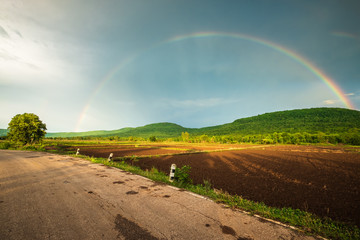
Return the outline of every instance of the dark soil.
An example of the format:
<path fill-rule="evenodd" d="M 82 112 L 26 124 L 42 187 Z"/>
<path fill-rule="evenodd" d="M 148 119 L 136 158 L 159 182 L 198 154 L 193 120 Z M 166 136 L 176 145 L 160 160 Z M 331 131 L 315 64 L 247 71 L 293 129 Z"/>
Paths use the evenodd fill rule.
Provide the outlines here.
<path fill-rule="evenodd" d="M 195 184 L 201 184 L 205 180 L 209 180 L 214 188 L 221 189 L 230 193 L 239 195 L 246 199 L 264 203 L 270 206 L 279 207 L 289 207 L 314 213 L 320 216 L 329 217 L 333 219 L 360 225 L 360 153 L 344 153 L 324 152 L 321 148 L 318 153 L 312 148 L 304 147 L 295 151 L 290 146 L 285 149 L 281 147 L 278 149 L 274 147 L 263 150 L 243 150 L 168 156 L 144 158 L 135 164 L 144 169 L 150 169 L 154 166 L 160 170 L 168 173 L 173 162 L 179 167 L 189 164 L 192 168 L 190 176 Z"/>
<path fill-rule="evenodd" d="M 209 180 L 214 188 L 239 195 L 246 199 L 264 203 L 270 206 L 279 207 L 289 207 L 314 213 L 320 216 L 355 224 L 360 227 L 360 157 L 359 148 L 300 146 L 289 145 L 285 146 L 258 146 L 252 149 L 250 145 L 247 149 L 216 152 L 162 156 L 153 156 L 158 154 L 164 154 L 186 152 L 190 149 L 199 150 L 214 150 L 247 147 L 242 145 L 217 145 L 205 146 L 188 144 L 184 146 L 166 145 L 149 148 L 142 146 L 137 148 L 133 146 L 121 149 L 116 147 L 102 148 L 80 148 L 80 154 L 99 157 L 108 157 L 110 152 L 114 153 L 114 157 L 135 155 L 139 156 L 150 155 L 155 157 L 140 158 L 135 164 L 144 169 L 150 169 L 154 166 L 161 171 L 169 173 L 171 164 L 175 163 L 179 167 L 190 164 L 191 168 L 190 176 L 195 184 L 202 184 L 204 180 Z M 166 149 L 170 147 L 178 150 Z M 184 151 L 179 150 L 184 147 Z"/>
<path fill-rule="evenodd" d="M 105 148 L 81 147 L 83 148 L 80 148 L 80 154 L 89 156 L 107 158 L 109 157 L 110 153 L 113 153 L 113 158 L 119 157 L 132 156 L 156 155 L 166 154 L 170 154 L 186 152 L 186 150 L 183 151 L 181 150 L 164 149 L 160 148 L 153 148 L 129 147 L 123 148 L 119 147 Z"/>

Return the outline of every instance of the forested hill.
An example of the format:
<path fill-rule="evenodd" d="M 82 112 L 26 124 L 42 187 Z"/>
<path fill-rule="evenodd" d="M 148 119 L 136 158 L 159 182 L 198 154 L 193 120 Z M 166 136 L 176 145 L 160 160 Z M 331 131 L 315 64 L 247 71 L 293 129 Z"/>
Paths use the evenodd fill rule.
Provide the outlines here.
<path fill-rule="evenodd" d="M 179 125 L 172 123 L 164 123 L 160 123 L 150 124 L 145 126 L 133 128 L 124 128 L 116 130 L 108 131 L 102 131 L 80 132 L 70 132 L 48 133 L 47 132 L 46 137 L 109 137 L 113 136 L 126 137 L 140 137 L 147 138 L 151 136 L 155 136 L 159 138 L 167 138 L 176 137 L 180 136 L 182 132 L 190 130 Z"/>
<path fill-rule="evenodd" d="M 104 130 L 91 131 L 83 132 L 64 132 L 48 133 L 47 132 L 46 137 L 61 137 L 65 138 L 80 137 L 89 137 L 100 136 L 117 135 L 121 135 L 131 129 L 133 128 L 121 128 L 123 129 L 116 130 L 112 130 L 108 131 Z"/>
<path fill-rule="evenodd" d="M 195 132 L 210 135 L 220 135 L 239 134 L 243 135 L 254 134 L 265 134 L 279 132 L 295 133 L 300 132 L 314 133 L 321 132 L 329 134 L 345 133 L 352 129 L 356 128 L 360 129 L 360 111 L 338 108 L 313 108 L 311 109 L 306 109 L 282 111 L 264 114 L 252 117 L 244 118 L 236 120 L 232 123 L 217 126 L 198 129 L 199 130 Z"/>
<path fill-rule="evenodd" d="M 311 109 L 306 109 L 282 111 L 262 114 L 257 116 L 239 119 L 231 123 L 211 127 L 199 128 L 185 128 L 179 125 L 172 123 L 157 123 L 135 128 L 126 128 L 110 131 L 99 131 L 79 133 L 48 133 L 46 137 L 53 137 L 96 136 L 111 137 L 109 136 L 130 137 L 130 136 L 147 138 L 154 135 L 158 138 L 169 138 L 180 137 L 182 132 L 187 132 L 194 136 L 205 134 L 209 136 L 236 135 L 265 134 L 271 134 L 275 132 L 279 133 L 283 132 L 290 133 L 314 133 L 322 132 L 326 134 L 339 134 L 346 133 L 357 128 L 360 129 L 360 111 L 338 108 L 313 108 Z"/>

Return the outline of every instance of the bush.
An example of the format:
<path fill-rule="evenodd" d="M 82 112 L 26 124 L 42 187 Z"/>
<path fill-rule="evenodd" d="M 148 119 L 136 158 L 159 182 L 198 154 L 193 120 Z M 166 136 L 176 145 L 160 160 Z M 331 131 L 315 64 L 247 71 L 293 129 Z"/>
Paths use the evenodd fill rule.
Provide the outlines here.
<path fill-rule="evenodd" d="M 175 173 L 175 181 L 186 184 L 192 184 L 192 180 L 191 180 L 189 175 L 191 168 L 190 166 L 186 165 L 185 165 L 181 168 L 176 168 Z"/>
<path fill-rule="evenodd" d="M 36 152 L 37 148 L 35 146 L 31 145 L 27 145 L 25 146 L 24 146 L 20 149 L 23 150 L 35 150 Z"/>
<path fill-rule="evenodd" d="M 156 142 L 157 140 L 155 136 L 150 136 L 149 139 L 150 142 Z"/>
<path fill-rule="evenodd" d="M 271 139 L 262 139 L 262 144 L 272 144 L 275 142 Z"/>
<path fill-rule="evenodd" d="M 0 143 L 0 149 L 9 149 L 11 146 L 12 145 L 8 142 L 2 142 L 4 143 Z"/>

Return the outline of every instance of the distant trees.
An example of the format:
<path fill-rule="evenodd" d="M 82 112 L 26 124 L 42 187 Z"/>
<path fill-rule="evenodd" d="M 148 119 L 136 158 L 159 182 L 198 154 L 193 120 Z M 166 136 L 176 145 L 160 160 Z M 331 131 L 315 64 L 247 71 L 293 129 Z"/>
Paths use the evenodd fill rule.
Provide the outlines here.
<path fill-rule="evenodd" d="M 186 142 L 189 141 L 189 136 L 190 136 L 188 132 L 182 132 L 181 136 L 182 140 L 182 141 Z"/>
<path fill-rule="evenodd" d="M 200 135 L 191 134 L 184 132 L 176 138 L 166 138 L 167 141 L 175 141 L 177 142 L 182 141 L 190 143 L 214 143 L 231 144 L 242 143 L 265 144 L 339 144 L 360 145 L 360 129 L 356 128 L 348 129 L 348 132 L 342 133 L 327 134 L 323 132 L 312 133 L 304 132 L 289 133 L 287 132 L 275 132 L 271 134 L 252 134 L 242 135 L 238 134 L 224 135 L 208 135 L 204 134 Z M 128 141 L 143 141 L 160 142 L 165 140 L 165 138 L 157 137 L 153 135 L 147 138 L 137 137 L 117 137 L 119 136 L 111 137 L 93 137 L 89 136 L 85 137 L 75 137 L 65 138 L 65 139 L 88 140 L 105 140 Z M 55 139 L 61 139 L 63 138 L 56 137 Z"/>
<path fill-rule="evenodd" d="M 348 144 L 355 145 L 360 145 L 360 129 L 356 128 L 352 128 L 354 129 L 350 129 L 346 135 L 345 133 L 344 139 Z"/>
<path fill-rule="evenodd" d="M 177 141 L 183 141 L 193 143 L 201 143 L 201 142 L 230 144 L 239 143 L 269 144 L 315 144 L 319 143 L 326 144 L 340 144 L 360 145 L 360 130 L 356 128 L 350 130 L 346 133 L 327 134 L 323 132 L 312 133 L 302 132 L 291 133 L 287 132 L 275 132 L 271 134 L 254 134 L 242 135 L 238 134 L 220 135 L 215 135 L 209 136 L 205 134 L 199 135 L 192 135 L 183 132 L 181 137 L 179 137 Z"/>
<path fill-rule="evenodd" d="M 38 116 L 32 113 L 25 113 L 23 114 L 18 114 L 14 116 L 8 125 L 8 131 L 9 129 L 8 136 L 9 140 L 13 142 L 23 144 L 23 145 L 36 143 L 40 141 L 45 137 L 46 131 L 46 125 L 40 120 Z"/>
<path fill-rule="evenodd" d="M 209 137 L 205 134 L 201 135 L 200 138 L 201 142 L 209 142 Z"/>
<path fill-rule="evenodd" d="M 157 140 L 156 136 L 150 136 L 149 139 L 150 142 L 156 142 Z"/>

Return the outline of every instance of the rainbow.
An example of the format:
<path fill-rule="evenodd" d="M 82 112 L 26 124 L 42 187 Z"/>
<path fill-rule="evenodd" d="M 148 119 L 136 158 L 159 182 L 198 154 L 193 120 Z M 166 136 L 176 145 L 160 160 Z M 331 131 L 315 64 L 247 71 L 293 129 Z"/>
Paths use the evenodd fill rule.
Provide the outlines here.
<path fill-rule="evenodd" d="M 95 89 L 90 96 L 87 101 L 84 108 L 82 110 L 74 131 L 77 132 L 86 115 L 87 112 L 93 100 L 100 91 L 105 84 L 107 82 L 120 70 L 125 66 L 130 63 L 141 54 L 134 54 L 122 61 L 116 66 L 108 73 L 99 82 L 96 86 Z"/>
<path fill-rule="evenodd" d="M 324 83 L 340 100 L 346 107 L 350 109 L 354 109 L 354 107 L 350 100 L 346 96 L 346 95 L 333 79 L 327 76 L 322 70 L 317 67 L 307 59 L 302 56 L 294 51 L 277 44 L 264 39 L 259 38 L 249 35 L 237 33 L 215 32 L 198 32 L 189 34 L 176 36 L 174 37 L 158 43 L 144 50 L 130 56 L 121 62 L 117 65 L 108 73 L 104 77 L 97 85 L 95 89 L 89 98 L 79 117 L 75 130 L 76 131 L 78 130 L 93 100 L 104 85 L 119 71 L 127 65 L 134 61 L 141 55 L 153 49 L 161 46 L 167 44 L 174 43 L 190 39 L 196 39 L 214 37 L 231 38 L 249 41 L 268 47 L 285 55 L 302 65 L 308 70 L 312 73 Z"/>
<path fill-rule="evenodd" d="M 355 34 L 344 32 L 332 32 L 332 35 L 339 37 L 347 38 L 351 39 L 360 40 L 360 36 L 359 36 Z"/>

